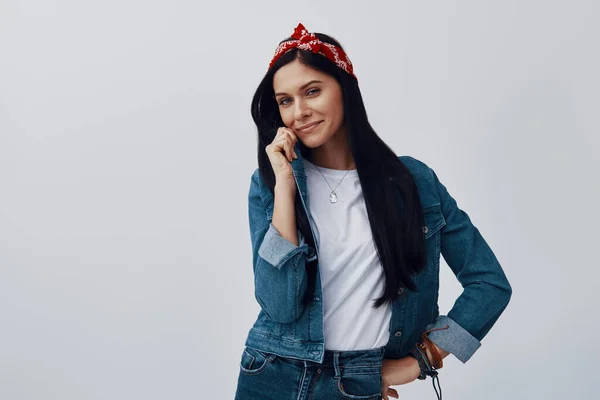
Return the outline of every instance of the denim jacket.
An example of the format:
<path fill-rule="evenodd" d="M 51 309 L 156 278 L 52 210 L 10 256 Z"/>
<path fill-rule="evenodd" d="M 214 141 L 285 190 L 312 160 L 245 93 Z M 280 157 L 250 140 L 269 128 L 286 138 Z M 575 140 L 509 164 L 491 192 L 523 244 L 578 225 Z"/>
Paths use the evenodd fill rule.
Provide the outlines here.
<path fill-rule="evenodd" d="M 389 340 L 385 348 L 384 358 L 398 358 L 405 357 L 424 331 L 434 328 L 449 328 L 431 332 L 427 335 L 438 347 L 455 355 L 464 364 L 480 346 L 480 342 L 497 320 L 510 300 L 512 289 L 498 260 L 467 214 L 459 208 L 433 170 L 424 163 L 410 156 L 399 156 L 401 161 L 413 175 L 424 211 L 427 267 L 414 278 L 420 292 L 399 289 L 399 295 L 392 304 L 392 314 L 389 327 Z M 257 168 L 252 175 L 248 198 L 255 298 L 261 308 L 257 318 L 248 334 L 245 346 L 286 357 L 323 363 L 324 351 L 322 289 L 318 271 L 316 277 L 314 297 L 308 306 L 304 307 L 301 300 L 307 288 L 306 262 L 318 259 L 318 242 L 312 249 L 298 230 L 299 246 L 282 237 L 272 223 L 274 197 L 264 183 Z M 440 252 L 464 289 L 447 315 L 439 315 L 438 301 Z M 297 142 L 295 148 L 298 158 L 291 163 L 295 180 L 305 211 L 309 215 L 309 196 L 301 152 Z"/>

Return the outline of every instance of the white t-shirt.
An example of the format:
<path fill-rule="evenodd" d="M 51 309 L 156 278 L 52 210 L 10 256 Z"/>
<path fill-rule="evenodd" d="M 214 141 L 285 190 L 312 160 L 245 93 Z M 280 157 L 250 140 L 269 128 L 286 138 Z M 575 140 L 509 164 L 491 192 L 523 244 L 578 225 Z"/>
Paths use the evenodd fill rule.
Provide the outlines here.
<path fill-rule="evenodd" d="M 370 226 L 357 170 L 337 170 L 318 167 L 303 158 L 307 181 L 311 221 L 319 246 L 318 260 L 320 277 L 323 291 L 322 296 L 324 316 L 324 332 L 325 348 L 329 350 L 364 350 L 385 346 L 389 338 L 389 325 L 392 311 L 388 303 L 376 309 L 372 307 L 374 300 L 383 294 L 385 275 L 378 258 Z M 325 179 L 335 191 L 338 201 L 332 204 L 329 199 L 331 190 Z"/>

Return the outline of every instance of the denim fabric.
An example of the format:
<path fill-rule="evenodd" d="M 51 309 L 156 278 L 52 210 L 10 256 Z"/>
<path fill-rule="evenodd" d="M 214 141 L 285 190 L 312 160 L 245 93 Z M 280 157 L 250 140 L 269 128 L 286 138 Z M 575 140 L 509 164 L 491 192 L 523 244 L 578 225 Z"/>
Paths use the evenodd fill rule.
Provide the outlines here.
<path fill-rule="evenodd" d="M 424 163 L 412 157 L 400 155 L 399 160 L 408 168 L 415 180 L 424 212 L 427 266 L 415 279 L 419 292 L 399 289 L 399 295 L 393 303 L 389 337 L 385 350 L 385 358 L 399 358 L 407 356 L 411 347 L 420 340 L 421 333 L 428 329 L 448 326 L 448 329 L 431 332 L 428 337 L 441 348 L 453 354 L 464 364 L 481 345 L 481 341 L 497 320 L 510 300 L 512 289 L 502 268 L 491 249 L 465 212 L 460 209 L 434 171 Z M 244 344 L 250 348 L 284 357 L 321 363 L 326 355 L 323 334 L 323 311 L 321 295 L 322 290 L 319 273 L 316 280 L 315 294 L 309 305 L 304 307 L 301 300 L 307 288 L 306 261 L 318 258 L 318 243 L 312 249 L 298 230 L 299 246 L 283 238 L 272 224 L 274 197 L 262 180 L 257 169 L 253 173 L 249 190 L 249 221 L 252 247 L 255 297 L 261 308 Z M 447 315 L 439 315 L 438 300 L 440 254 L 444 259 L 464 289 Z M 309 214 L 310 201 L 300 147 L 296 144 L 295 150 L 298 158 L 292 162 L 293 173 L 304 209 Z M 401 207 L 401 196 L 397 205 Z"/>
<path fill-rule="evenodd" d="M 385 347 L 369 350 L 347 351 L 325 351 L 322 363 L 283 357 L 245 346 L 241 358 L 235 400 L 380 400 L 382 383 L 381 369 Z"/>

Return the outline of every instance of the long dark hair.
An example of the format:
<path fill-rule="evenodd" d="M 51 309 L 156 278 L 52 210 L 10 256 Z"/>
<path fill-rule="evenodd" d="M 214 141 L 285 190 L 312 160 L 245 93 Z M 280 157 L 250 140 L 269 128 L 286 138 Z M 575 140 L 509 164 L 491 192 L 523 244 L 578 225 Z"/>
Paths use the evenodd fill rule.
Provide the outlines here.
<path fill-rule="evenodd" d="M 252 101 L 251 113 L 258 130 L 258 162 L 260 175 L 269 189 L 274 192 L 275 176 L 264 148 L 274 140 L 278 127 L 284 126 L 274 96 L 273 77 L 279 68 L 297 59 L 303 64 L 330 75 L 338 81 L 342 90 L 344 122 L 348 135 L 349 145 L 359 177 L 373 238 L 385 275 L 385 286 L 383 295 L 376 300 L 373 307 L 377 308 L 387 302 L 391 302 L 397 297 L 400 286 L 412 291 L 419 290 L 411 277 L 425 268 L 426 258 L 425 238 L 422 229 L 424 222 L 422 206 L 414 179 L 407 168 L 377 134 L 370 125 L 357 80 L 323 56 L 305 50 L 293 49 L 281 56 L 267 72 L 257 88 Z M 297 190 L 295 205 L 297 226 L 305 238 L 306 243 L 314 248 L 315 242 Z M 304 300 L 305 305 L 313 298 L 317 260 L 306 264 L 309 281 L 309 289 Z M 328 35 L 315 33 L 320 40 L 341 47 L 340 43 Z M 298 141 L 301 156 L 310 161 L 311 150 Z"/>

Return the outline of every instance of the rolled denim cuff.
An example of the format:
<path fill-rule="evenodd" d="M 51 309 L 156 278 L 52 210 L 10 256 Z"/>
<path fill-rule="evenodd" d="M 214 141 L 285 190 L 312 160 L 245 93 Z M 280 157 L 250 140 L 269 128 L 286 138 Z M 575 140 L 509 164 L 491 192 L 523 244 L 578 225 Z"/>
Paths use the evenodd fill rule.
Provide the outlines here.
<path fill-rule="evenodd" d="M 429 339 L 439 347 L 444 350 L 451 353 L 457 357 L 463 364 L 469 359 L 481 345 L 481 342 L 477 339 L 461 326 L 452 319 L 445 315 L 441 315 L 436 319 L 435 323 L 427 325 L 426 330 L 437 328 L 442 328 L 448 325 L 448 329 L 438 330 L 428 333 Z"/>
<path fill-rule="evenodd" d="M 298 229 L 299 244 L 298 246 L 281 236 L 277 229 L 276 229 L 271 222 L 269 227 L 259 248 L 258 253 L 260 257 L 279 270 L 285 262 L 299 252 L 299 251 L 306 250 L 305 240 Z"/>

